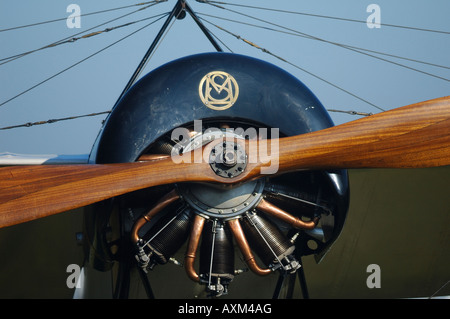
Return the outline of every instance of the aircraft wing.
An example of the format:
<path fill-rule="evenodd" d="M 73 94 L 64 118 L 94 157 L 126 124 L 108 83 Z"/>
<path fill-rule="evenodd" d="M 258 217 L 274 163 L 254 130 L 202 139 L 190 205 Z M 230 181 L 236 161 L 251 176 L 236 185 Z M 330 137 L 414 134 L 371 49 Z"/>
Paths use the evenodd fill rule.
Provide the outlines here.
<path fill-rule="evenodd" d="M 5 152 L 0 154 L 0 166 L 25 165 L 46 165 L 69 164 L 84 164 L 88 163 L 89 158 L 89 154 L 68 155 L 48 154 L 43 155 L 29 154 L 20 154 Z"/>

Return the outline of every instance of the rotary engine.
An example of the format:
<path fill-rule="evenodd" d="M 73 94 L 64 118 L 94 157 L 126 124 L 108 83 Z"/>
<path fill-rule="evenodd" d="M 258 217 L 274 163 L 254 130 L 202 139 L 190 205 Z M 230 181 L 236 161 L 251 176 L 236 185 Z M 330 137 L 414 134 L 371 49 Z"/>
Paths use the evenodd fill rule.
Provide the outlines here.
<path fill-rule="evenodd" d="M 132 239 L 136 247 L 136 259 L 140 267 L 147 272 L 158 264 L 164 264 L 170 261 L 181 264 L 172 257 L 187 241 L 187 246 L 183 265 L 189 278 L 196 282 L 206 285 L 206 289 L 210 296 L 218 297 L 227 294 L 229 285 L 236 275 L 244 271 L 235 269 L 235 255 L 234 246 L 237 245 L 249 269 L 259 275 L 264 276 L 274 272 L 295 273 L 301 266 L 296 255 L 296 240 L 301 232 L 314 230 L 318 224 L 321 214 L 329 215 L 329 211 L 326 207 L 313 201 L 302 198 L 301 194 L 283 189 L 263 178 L 235 186 L 194 183 L 180 184 L 160 199 L 147 213 L 142 215 L 135 223 L 132 230 Z M 248 134 L 249 130 L 231 130 L 227 127 L 215 130 L 201 128 L 200 132 L 192 130 L 175 138 L 172 133 L 170 141 L 156 143 L 152 152 L 177 155 L 198 149 L 213 140 L 222 139 L 220 143 L 211 151 L 210 160 L 211 169 L 217 174 L 224 177 L 233 177 L 244 170 L 248 160 L 246 152 L 233 141 L 258 138 L 258 134 Z M 307 221 L 282 209 L 270 202 L 272 197 L 275 201 L 278 197 L 308 206 Z M 199 257 L 199 270 L 195 269 L 194 262 Z M 294 229 L 289 235 L 285 229 Z"/>

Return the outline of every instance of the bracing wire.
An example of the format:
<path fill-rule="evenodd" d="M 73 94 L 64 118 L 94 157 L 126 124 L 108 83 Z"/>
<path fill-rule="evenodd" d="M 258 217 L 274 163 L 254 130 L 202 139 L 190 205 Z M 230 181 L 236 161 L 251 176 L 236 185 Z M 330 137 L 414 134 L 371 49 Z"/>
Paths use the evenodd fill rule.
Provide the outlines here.
<path fill-rule="evenodd" d="M 161 41 L 159 42 L 150 56 L 145 62 L 142 66 L 137 75 L 138 78 L 152 58 L 159 47 L 161 45 L 162 41 L 166 36 L 172 27 L 175 22 L 175 20 L 173 20 L 170 25 L 166 31 L 163 35 Z M 177 16 L 176 19 L 181 13 L 181 11 L 180 11 Z"/>
<path fill-rule="evenodd" d="M 116 30 L 122 28 L 127 27 L 150 19 L 154 17 L 145 18 L 130 22 L 124 24 L 106 28 L 106 29 L 89 33 L 82 36 L 77 37 L 73 37 L 73 36 L 66 40 L 61 40 L 45 46 L 38 49 L 22 53 L 8 58 L 0 59 L 0 61 L 9 60 L 0 64 L 0 66 L 16 59 L 17 58 L 22 57 L 29 54 L 45 49 L 52 48 L 60 45 L 77 42 L 78 40 L 90 38 L 98 35 Z"/>
<path fill-rule="evenodd" d="M 439 78 L 440 77 L 382 58 L 368 54 L 371 53 L 446 69 L 450 69 L 450 67 L 391 54 L 362 48 L 319 38 L 299 31 L 294 30 L 226 8 L 219 5 L 225 5 L 242 7 L 254 9 L 275 11 L 290 14 L 294 14 L 353 22 L 366 23 L 366 21 L 321 15 L 292 11 L 275 9 L 231 3 L 227 3 L 218 1 L 196 0 L 199 2 L 206 3 L 219 8 L 278 27 L 278 29 L 268 27 L 206 14 L 199 14 L 201 15 L 234 22 L 259 28 L 324 42 L 344 48 L 362 54 L 404 67 Z M 1 65 L 34 52 L 62 44 L 74 42 L 80 39 L 88 38 L 106 32 L 160 16 L 158 19 L 135 31 L 102 49 L 83 59 L 4 102 L 0 103 L 1 106 L 83 62 L 156 22 L 168 14 L 166 13 L 147 18 L 98 31 L 92 32 L 79 37 L 75 37 L 106 24 L 147 8 L 155 4 L 168 0 L 155 0 L 121 7 L 83 14 L 84 16 L 91 15 L 133 7 L 147 5 L 137 10 L 101 24 L 89 29 L 43 47 L 9 57 L 0 59 Z M 368 101 L 306 70 L 267 50 L 236 34 L 202 18 L 202 20 L 248 44 L 308 74 L 332 86 L 349 94 L 358 99 L 383 111 L 383 109 Z M 44 121 L 32 122 L 0 128 L 0 130 L 4 130 L 39 125 L 49 124 L 61 121 L 72 120 L 85 117 L 97 116 L 110 113 L 110 111 L 86 114 Z M 444 31 L 388 24 L 383 23 L 383 26 L 393 27 L 421 31 L 450 34 L 450 32 Z M 0 29 L 0 32 L 4 32 L 17 29 L 25 28 L 68 19 L 66 18 L 57 19 L 4 29 Z M 374 113 L 341 110 L 337 109 L 328 109 L 329 112 L 337 112 L 360 116 L 370 116 Z M 209 30 L 207 30 L 231 52 L 233 51 L 219 38 Z M 444 80 L 449 81 L 449 79 L 441 78 Z"/>
<path fill-rule="evenodd" d="M 300 15 L 321 18 L 337 20 L 351 22 L 362 23 L 366 24 L 368 22 L 364 20 L 353 19 L 331 16 L 314 14 L 302 12 L 285 10 L 270 8 L 246 5 L 243 4 L 229 3 L 218 1 L 201 0 L 197 0 L 197 2 L 205 3 L 217 6 L 223 8 L 219 4 L 223 5 L 243 7 L 244 8 L 248 8 L 268 11 Z M 403 29 L 413 30 L 427 32 L 437 33 L 450 35 L 450 31 L 437 30 L 433 29 L 422 28 L 407 26 L 393 24 L 383 23 L 380 25 L 384 26 Z"/>
<path fill-rule="evenodd" d="M 98 116 L 101 115 L 108 114 L 112 111 L 106 111 L 102 112 L 99 112 L 87 114 L 73 116 L 55 119 L 51 119 L 43 121 L 31 122 L 29 122 L 17 125 L 2 127 L 1 126 L 0 130 L 5 130 L 18 128 L 25 127 L 30 127 L 38 125 L 50 124 L 62 121 L 72 120 L 81 118 Z"/>
<path fill-rule="evenodd" d="M 153 0 L 155 1 L 149 1 L 120 7 L 102 10 L 94 12 L 84 13 L 83 12 L 83 17 L 93 15 L 124 9 L 137 6 L 141 6 L 146 5 L 151 3 L 155 4 L 159 2 L 168 1 L 166 0 L 161 0 L 157 1 Z M 67 17 L 62 17 L 64 18 L 60 18 L 44 21 L 38 22 L 30 24 L 0 29 L 0 32 L 5 32 L 20 29 L 32 27 L 50 23 L 67 20 Z M 79 16 L 75 16 L 73 17 L 77 17 Z"/>
<path fill-rule="evenodd" d="M 8 130 L 12 129 L 30 127 L 40 125 L 51 124 L 62 121 L 73 120 L 87 117 L 91 117 L 103 115 L 112 113 L 110 111 L 102 111 L 104 112 L 99 112 L 86 114 L 78 115 L 67 117 L 33 122 L 28 122 L 21 124 L 14 125 L 10 126 L 0 127 L 0 130 Z M 361 116 L 370 116 L 374 113 L 361 112 L 350 110 L 348 111 L 336 109 L 327 109 L 327 111 L 332 112 L 345 113 L 345 114 Z"/>
<path fill-rule="evenodd" d="M 281 25 L 262 19 L 252 16 L 233 10 L 225 8 L 218 6 L 220 8 L 234 13 L 239 15 L 259 21 L 274 26 L 293 32 L 297 34 L 306 38 L 315 40 L 319 41 L 333 45 L 361 54 L 401 67 L 426 75 L 445 81 L 450 82 L 450 79 L 446 78 L 427 72 L 396 62 L 383 58 L 374 55 L 353 47 L 335 42 L 330 41 L 325 39 L 310 35 L 300 31 L 285 27 Z M 212 4 L 210 5 L 217 6 Z"/>
<path fill-rule="evenodd" d="M 2 127 L 0 127 L 0 130 L 7 130 L 19 128 L 24 128 L 41 125 L 51 124 L 56 123 L 62 121 L 73 120 L 87 117 L 91 117 L 103 115 L 112 113 L 110 111 L 104 111 L 102 112 L 98 112 L 67 117 L 54 119 L 42 120 L 43 121 L 28 122 L 20 124 Z M 345 111 L 347 110 L 333 109 L 327 109 L 327 111 L 332 112 L 343 113 L 351 115 L 362 116 L 366 117 L 374 114 L 372 113 L 360 112 L 352 110 Z"/>
<path fill-rule="evenodd" d="M 273 53 L 265 48 L 263 48 L 252 42 L 230 31 L 210 22 L 210 21 L 201 18 L 206 22 L 227 33 L 235 37 L 236 39 L 241 40 L 247 44 L 255 48 L 260 50 L 265 53 L 270 55 L 292 66 L 293 67 L 298 69 L 335 88 L 371 106 L 376 108 L 381 111 L 384 111 L 384 109 L 365 99 L 329 81 L 324 78 L 319 76 L 316 74 L 309 71 L 304 68 L 297 65 L 289 61 L 278 55 Z"/>
<path fill-rule="evenodd" d="M 51 43 L 42 47 L 25 52 L 11 56 L 0 59 L 0 66 L 33 53 L 46 49 L 51 48 L 64 43 L 74 42 L 77 36 L 82 35 L 80 34 L 86 33 L 97 28 L 126 17 L 138 12 L 142 11 L 155 5 L 159 3 L 158 1 L 152 1 L 151 4 L 128 13 L 112 19 L 90 28 L 81 32 L 79 32 L 70 36 L 57 41 Z"/>
<path fill-rule="evenodd" d="M 339 46 L 354 49 L 359 51 L 363 51 L 380 55 L 394 58 L 426 65 L 444 69 L 450 70 L 449 66 L 442 65 L 420 60 L 392 54 L 390 53 L 373 50 L 342 43 L 330 41 L 312 36 L 298 31 L 292 32 L 260 25 L 258 25 L 246 22 L 203 13 L 198 13 L 199 16 L 204 16 L 231 22 L 238 24 L 249 26 L 261 29 L 280 33 L 295 36 L 323 42 L 328 43 Z"/>
<path fill-rule="evenodd" d="M 327 111 L 332 112 L 343 113 L 351 115 L 365 116 L 365 117 L 373 115 L 373 113 L 369 112 L 360 112 L 352 110 L 347 110 L 349 111 L 337 109 L 327 109 Z"/>
<path fill-rule="evenodd" d="M 102 52 L 106 50 L 131 36 L 155 23 L 161 19 L 168 15 L 168 12 L 163 14 L 156 15 L 152 18 L 158 17 L 157 19 L 136 30 L 125 36 L 105 47 L 99 50 L 77 62 L 66 68 L 47 78 L 27 89 L 4 101 L 0 103 L 0 107 L 15 99 L 32 90 L 41 85 L 58 76 L 67 71 L 84 62 Z"/>

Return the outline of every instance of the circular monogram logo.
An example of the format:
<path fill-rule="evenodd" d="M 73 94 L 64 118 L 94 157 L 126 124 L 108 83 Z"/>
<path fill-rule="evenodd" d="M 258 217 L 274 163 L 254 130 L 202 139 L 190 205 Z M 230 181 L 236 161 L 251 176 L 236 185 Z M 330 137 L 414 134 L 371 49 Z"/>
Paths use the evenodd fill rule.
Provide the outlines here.
<path fill-rule="evenodd" d="M 205 105 L 206 106 L 214 110 L 224 110 L 230 108 L 237 100 L 239 93 L 239 88 L 235 79 L 228 73 L 220 71 L 214 71 L 205 75 L 200 82 L 199 87 L 199 94 L 200 98 Z"/>

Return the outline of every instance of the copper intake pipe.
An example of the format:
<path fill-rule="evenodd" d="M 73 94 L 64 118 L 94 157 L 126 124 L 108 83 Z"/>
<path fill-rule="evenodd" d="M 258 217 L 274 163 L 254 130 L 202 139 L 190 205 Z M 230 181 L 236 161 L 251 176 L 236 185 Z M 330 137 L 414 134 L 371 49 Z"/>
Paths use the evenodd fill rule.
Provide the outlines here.
<path fill-rule="evenodd" d="M 149 212 L 138 219 L 133 226 L 131 233 L 132 242 L 136 243 L 139 241 L 139 237 L 138 233 L 141 227 L 148 222 L 158 213 L 167 206 L 175 201 L 181 197 L 178 194 L 175 190 L 173 190 L 165 195 Z"/>
<path fill-rule="evenodd" d="M 195 215 L 194 221 L 193 222 L 189 241 L 185 257 L 185 269 L 188 276 L 194 281 L 199 282 L 199 276 L 194 268 L 194 263 L 196 256 L 196 254 L 200 239 L 203 229 L 205 221 L 205 218 L 199 215 Z"/>
<path fill-rule="evenodd" d="M 316 217 L 311 221 L 306 222 L 297 217 L 291 215 L 286 212 L 278 207 L 270 203 L 263 199 L 262 199 L 256 207 L 256 209 L 260 210 L 282 220 L 292 225 L 294 228 L 306 230 L 310 230 L 315 228 L 319 220 L 319 217 Z"/>
<path fill-rule="evenodd" d="M 263 269 L 258 266 L 256 262 L 255 258 L 252 253 L 250 247 L 244 234 L 242 228 L 240 224 L 239 219 L 228 220 L 228 224 L 240 249 L 245 261 L 251 270 L 255 273 L 259 275 L 267 275 L 271 273 L 271 269 Z"/>

